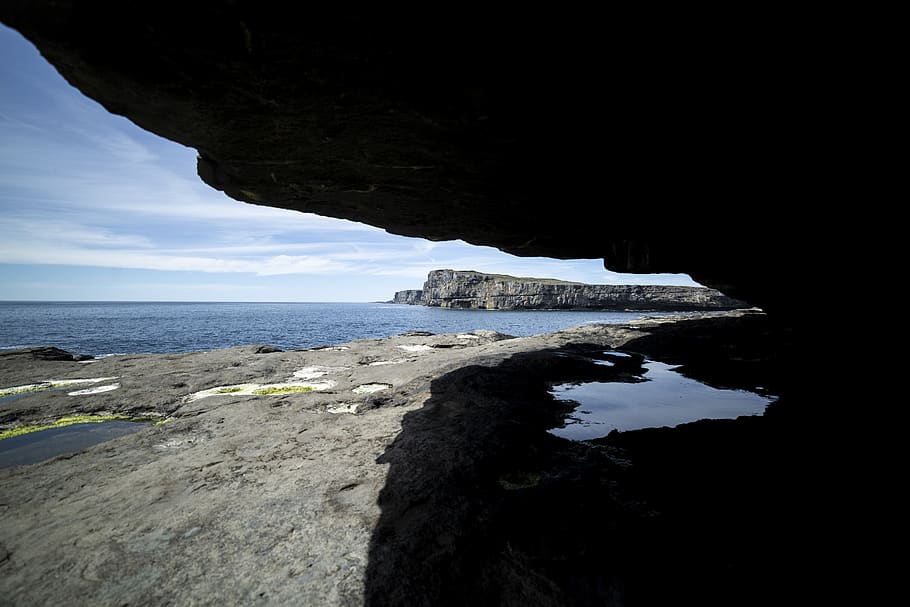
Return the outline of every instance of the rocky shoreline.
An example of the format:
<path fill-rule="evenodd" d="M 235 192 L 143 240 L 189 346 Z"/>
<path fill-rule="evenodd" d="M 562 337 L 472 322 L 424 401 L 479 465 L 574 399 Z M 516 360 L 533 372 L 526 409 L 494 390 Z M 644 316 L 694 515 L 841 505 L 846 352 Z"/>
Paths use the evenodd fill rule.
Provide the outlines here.
<path fill-rule="evenodd" d="M 807 497 L 800 417 L 790 395 L 788 333 L 761 314 L 740 311 L 642 320 L 626 325 L 591 325 L 520 339 L 490 332 L 437 335 L 417 332 L 290 352 L 258 345 L 187 354 L 114 356 L 83 362 L 47 350 L 7 352 L 0 357 L 0 387 L 22 386 L 53 380 L 116 378 L 117 388 L 71 396 L 67 390 L 44 390 L 0 403 L 2 428 L 45 422 L 74 413 L 155 416 L 167 421 L 79 452 L 35 464 L 0 470 L 0 604 L 106 604 L 521 605 L 652 604 L 670 599 L 711 604 L 757 604 L 787 590 L 791 597 L 803 566 L 785 549 L 795 533 L 794 504 Z M 614 378 L 622 371 L 597 363 L 598 353 L 614 348 L 680 365 L 683 372 L 706 383 L 781 395 L 764 416 L 691 423 L 671 429 L 617 433 L 596 441 L 570 442 L 547 433 L 567 412 L 546 391 L 552 382 Z M 768 562 L 761 549 L 772 549 L 777 557 Z"/>

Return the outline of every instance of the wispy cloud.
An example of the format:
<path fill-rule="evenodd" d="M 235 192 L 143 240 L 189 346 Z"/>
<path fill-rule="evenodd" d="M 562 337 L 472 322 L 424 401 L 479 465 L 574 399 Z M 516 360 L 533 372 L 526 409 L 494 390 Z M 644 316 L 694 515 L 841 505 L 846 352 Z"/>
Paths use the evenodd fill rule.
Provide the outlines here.
<path fill-rule="evenodd" d="M 257 259 L 226 258 L 174 255 L 161 255 L 150 252 L 120 249 L 113 252 L 99 249 L 77 248 L 66 250 L 55 248 L 36 249 L 25 251 L 0 244 L 0 255 L 5 263 L 83 266 L 169 271 L 219 273 L 245 273 L 264 276 L 290 274 L 327 274 L 354 271 L 353 267 L 330 259 L 319 257 L 279 255 Z"/>
<path fill-rule="evenodd" d="M 8 253 L 13 249 L 27 250 L 36 248 L 68 250 L 78 249 L 83 246 L 108 249 L 137 248 L 150 248 L 154 246 L 153 241 L 146 237 L 103 228 L 84 225 L 75 225 L 50 218 L 46 220 L 0 221 L 0 226 L 5 234 L 5 246 L 1 245 Z"/>
<path fill-rule="evenodd" d="M 139 165 L 156 161 L 157 157 L 148 146 L 144 145 L 132 137 L 115 129 L 107 128 L 95 130 L 91 128 L 84 128 L 73 126 L 64 126 L 63 130 L 75 139 L 96 150 L 99 155 L 115 158 L 121 163 L 127 165 Z"/>

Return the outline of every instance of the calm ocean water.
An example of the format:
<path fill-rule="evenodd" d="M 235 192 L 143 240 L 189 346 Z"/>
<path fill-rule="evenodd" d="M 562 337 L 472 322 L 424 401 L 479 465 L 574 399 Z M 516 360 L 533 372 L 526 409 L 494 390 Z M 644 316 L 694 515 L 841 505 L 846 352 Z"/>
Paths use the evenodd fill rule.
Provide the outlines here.
<path fill-rule="evenodd" d="M 253 344 L 267 344 L 287 349 L 336 344 L 356 339 L 383 337 L 414 330 L 442 333 L 488 329 L 515 336 L 527 336 L 589 323 L 623 323 L 637 318 L 662 314 L 645 312 L 505 311 L 472 311 L 377 303 L 222 303 L 50 302 L 0 302 L 0 350 L 37 346 L 54 346 L 73 353 L 93 355 L 186 352 Z"/>

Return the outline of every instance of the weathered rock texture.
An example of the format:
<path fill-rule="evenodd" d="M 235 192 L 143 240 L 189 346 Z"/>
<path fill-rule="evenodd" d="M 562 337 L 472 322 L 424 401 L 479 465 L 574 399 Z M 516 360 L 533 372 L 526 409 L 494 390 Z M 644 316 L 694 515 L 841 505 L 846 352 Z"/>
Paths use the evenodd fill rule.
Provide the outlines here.
<path fill-rule="evenodd" d="M 815 189 L 794 187 L 794 178 L 805 175 L 815 124 L 830 138 L 829 123 L 816 118 L 818 104 L 804 104 L 803 93 L 818 90 L 785 35 L 768 44 L 767 26 L 753 13 L 729 28 L 715 28 L 712 16 L 614 17 L 607 23 L 574 10 L 424 10 L 399 13 L 386 4 L 333 8 L 329 3 L 292 11 L 279 4 L 238 0 L 143 5 L 57 0 L 11 0 L 0 3 L 0 20 L 26 35 L 69 82 L 108 109 L 153 132 L 199 151 L 198 173 L 205 182 L 235 199 L 368 223 L 397 234 L 493 246 L 520 256 L 603 258 L 610 269 L 627 272 L 685 272 L 701 283 L 774 312 L 791 309 L 807 285 L 800 279 L 812 257 L 800 253 L 808 232 L 792 203 Z"/>
<path fill-rule="evenodd" d="M 527 278 L 445 269 L 430 272 L 422 290 L 397 291 L 392 301 L 396 303 L 452 308 L 513 310 L 520 309 L 545 309 L 600 310 L 604 309 L 659 310 L 703 310 L 745 308 L 748 304 L 728 297 L 713 289 L 695 287 L 648 285 L 594 285 L 549 279 Z"/>

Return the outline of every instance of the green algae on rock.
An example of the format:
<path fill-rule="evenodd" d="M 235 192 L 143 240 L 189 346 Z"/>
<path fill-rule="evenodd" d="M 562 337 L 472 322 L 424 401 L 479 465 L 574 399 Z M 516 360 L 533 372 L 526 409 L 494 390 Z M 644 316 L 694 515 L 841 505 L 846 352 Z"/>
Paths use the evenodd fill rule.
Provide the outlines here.
<path fill-rule="evenodd" d="M 311 392 L 317 390 L 313 386 L 305 385 L 288 385 L 284 386 L 278 385 L 273 386 L 268 386 L 254 390 L 253 393 L 257 395 L 271 395 L 297 393 Z"/>
<path fill-rule="evenodd" d="M 59 428 L 77 424 L 106 422 L 113 421 L 150 422 L 162 423 L 165 420 L 156 416 L 136 416 L 117 414 L 112 414 L 108 415 L 80 415 L 64 417 L 52 422 L 44 424 L 26 425 L 0 431 L 0 440 L 13 437 L 49 429 Z"/>
<path fill-rule="evenodd" d="M 190 402 L 211 396 L 224 395 L 251 396 L 264 396 L 303 393 L 326 390 L 334 386 L 334 381 L 326 381 L 317 382 L 305 382 L 283 383 L 265 384 L 249 383 L 221 386 L 200 391 L 190 395 L 186 398 Z"/>

